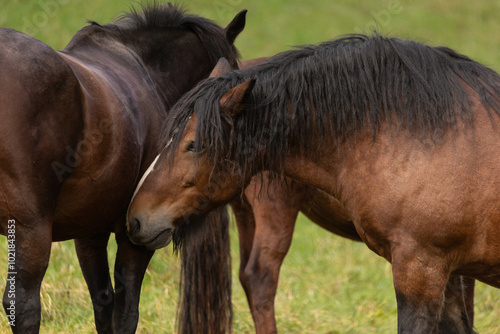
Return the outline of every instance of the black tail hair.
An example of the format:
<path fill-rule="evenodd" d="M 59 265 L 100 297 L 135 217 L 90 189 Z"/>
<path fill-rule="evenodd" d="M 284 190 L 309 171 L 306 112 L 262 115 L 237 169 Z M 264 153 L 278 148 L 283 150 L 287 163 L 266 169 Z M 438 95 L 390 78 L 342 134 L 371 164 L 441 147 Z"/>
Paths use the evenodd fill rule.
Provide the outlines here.
<path fill-rule="evenodd" d="M 229 231 L 229 218 L 226 207 L 222 207 L 210 212 L 204 217 L 180 226 L 174 237 L 174 249 L 180 253 L 181 259 L 181 273 L 177 325 L 178 334 L 213 334 L 230 333 L 232 328 L 231 277 L 231 265 Z"/>

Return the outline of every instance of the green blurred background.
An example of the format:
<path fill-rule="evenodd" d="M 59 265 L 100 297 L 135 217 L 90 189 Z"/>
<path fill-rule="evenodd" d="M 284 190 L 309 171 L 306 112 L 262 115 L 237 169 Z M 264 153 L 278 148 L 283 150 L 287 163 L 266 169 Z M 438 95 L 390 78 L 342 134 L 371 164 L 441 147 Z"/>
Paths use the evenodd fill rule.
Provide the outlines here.
<path fill-rule="evenodd" d="M 236 42 L 244 59 L 272 55 L 296 45 L 320 42 L 347 33 L 371 33 L 376 29 L 384 34 L 417 40 L 433 45 L 447 45 L 500 72 L 500 0 L 390 0 L 384 1 L 312 0 L 308 1 L 288 0 L 186 0 L 179 1 L 189 12 L 209 18 L 224 26 L 242 9 L 248 9 L 247 26 Z M 364 245 L 347 241 L 326 232 L 300 216 L 291 249 L 282 269 L 276 304 L 278 327 L 281 333 L 396 333 L 396 304 L 392 285 L 390 265 L 367 249 Z M 138 3 L 126 0 L 0 0 L 0 26 L 25 31 L 57 49 L 63 48 L 88 19 L 105 24 Z M 95 333 L 91 303 L 78 265 L 72 241 L 53 244 L 51 262 L 42 287 L 42 333 Z M 141 301 L 138 333 L 173 333 L 176 308 L 179 264 L 170 247 L 157 252 L 148 270 L 144 283 Z M 479 333 L 500 333 L 500 291 L 478 283 L 476 298 L 476 328 Z M 238 255 L 238 242 L 233 223 L 231 230 L 233 255 L 234 333 L 253 333 L 253 325 L 244 294 L 237 279 Z M 9 332 L 5 315 L 1 311 L 0 333 Z M 0 258 L 6 259 L 6 239 L 1 237 Z M 0 267 L 0 282 L 6 282 L 6 260 Z M 109 246 L 110 254 L 116 252 L 116 245 L 112 241 Z"/>

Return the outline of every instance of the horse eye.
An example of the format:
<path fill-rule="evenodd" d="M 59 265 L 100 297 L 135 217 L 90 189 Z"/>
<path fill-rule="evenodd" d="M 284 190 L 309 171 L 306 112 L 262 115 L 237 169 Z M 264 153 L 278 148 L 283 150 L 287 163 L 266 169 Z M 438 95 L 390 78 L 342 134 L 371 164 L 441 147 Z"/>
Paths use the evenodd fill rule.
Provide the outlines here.
<path fill-rule="evenodd" d="M 195 145 L 194 141 L 191 141 L 188 146 L 187 149 L 187 151 L 195 152 Z"/>

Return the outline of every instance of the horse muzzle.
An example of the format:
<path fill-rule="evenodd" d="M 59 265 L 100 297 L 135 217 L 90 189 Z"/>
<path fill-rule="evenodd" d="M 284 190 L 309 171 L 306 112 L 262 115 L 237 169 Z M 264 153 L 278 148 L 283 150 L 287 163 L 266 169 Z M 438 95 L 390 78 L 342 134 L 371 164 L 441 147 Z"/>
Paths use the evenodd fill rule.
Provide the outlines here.
<path fill-rule="evenodd" d="M 127 224 L 127 234 L 129 238 L 134 244 L 146 247 L 151 250 L 155 250 L 167 246 L 171 241 L 173 235 L 174 227 L 164 221 L 160 222 L 155 219 L 149 219 L 139 214 L 129 217 Z"/>

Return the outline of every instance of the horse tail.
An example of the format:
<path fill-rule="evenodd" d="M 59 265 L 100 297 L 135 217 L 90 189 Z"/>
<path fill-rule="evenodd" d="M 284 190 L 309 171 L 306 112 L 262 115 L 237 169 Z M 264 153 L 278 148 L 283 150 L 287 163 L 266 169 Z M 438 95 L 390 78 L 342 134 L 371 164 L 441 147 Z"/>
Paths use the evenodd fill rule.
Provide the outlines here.
<path fill-rule="evenodd" d="M 230 333 L 232 328 L 231 277 L 231 266 L 229 232 L 229 218 L 226 206 L 212 211 L 201 219 L 185 224 L 174 238 L 174 244 L 181 257 L 181 265 L 180 292 L 177 316 L 177 329 L 179 334 L 190 334 L 194 333 L 215 334 Z"/>

